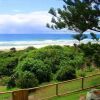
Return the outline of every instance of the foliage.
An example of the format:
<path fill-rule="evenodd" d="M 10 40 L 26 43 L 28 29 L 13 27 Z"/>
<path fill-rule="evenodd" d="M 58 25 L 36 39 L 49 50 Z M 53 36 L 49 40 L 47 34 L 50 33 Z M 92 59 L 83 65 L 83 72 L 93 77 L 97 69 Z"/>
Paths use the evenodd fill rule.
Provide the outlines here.
<path fill-rule="evenodd" d="M 16 86 L 15 82 L 15 78 L 16 77 L 12 76 L 10 77 L 9 78 L 9 79 L 7 83 L 7 89 L 10 89 L 15 87 Z"/>
<path fill-rule="evenodd" d="M 100 19 L 99 21 L 100 13 L 100 7 L 98 3 L 93 0 L 89 1 L 91 0 L 63 0 L 64 3 L 63 8 L 64 9 L 59 8 L 56 10 L 53 8 L 50 9 L 49 12 L 52 16 L 53 14 L 53 18 L 51 19 L 52 25 L 48 24 L 47 23 L 47 27 L 55 29 L 60 29 L 67 28 L 71 30 L 73 30 L 77 32 L 82 33 L 88 30 L 88 29 L 96 31 L 100 31 L 100 27 L 99 25 Z M 93 4 L 94 2 L 94 6 Z"/>
<path fill-rule="evenodd" d="M 39 60 L 35 60 L 31 58 L 26 58 L 26 59 L 20 62 L 16 69 L 16 72 L 19 73 L 22 71 L 29 71 L 35 74 L 40 83 L 45 82 L 46 82 L 50 81 L 51 77 L 51 71 L 50 67 L 47 66 L 49 65 L 44 64 L 43 61 Z"/>
<path fill-rule="evenodd" d="M 72 37 L 80 42 L 81 40 L 82 42 L 82 40 L 87 38 L 87 35 L 83 34 L 74 34 Z"/>
<path fill-rule="evenodd" d="M 98 41 L 99 41 L 99 39 L 95 33 L 90 33 L 91 37 L 91 39 Z"/>
<path fill-rule="evenodd" d="M 0 52 L 0 79 L 4 79 L 0 81 L 2 81 L 10 88 L 14 87 L 15 85 L 20 86 L 18 85 L 23 86 L 24 84 L 25 88 L 27 86 L 27 82 L 26 83 L 22 83 L 21 78 L 21 73 L 23 76 L 22 78 L 26 77 L 27 72 L 28 73 L 31 73 L 35 78 L 38 82 L 40 84 L 44 82 L 54 81 L 53 80 L 53 79 L 60 80 L 65 80 L 75 78 L 77 69 L 78 70 L 82 70 L 82 72 L 80 72 L 80 76 L 85 76 L 83 70 L 87 70 L 89 67 L 89 71 L 93 70 L 92 67 L 92 65 L 95 70 L 97 67 L 100 68 L 100 55 L 99 57 L 100 51 L 100 44 L 96 44 L 88 43 L 86 44 L 81 44 L 77 45 L 78 48 L 73 47 L 75 46 L 56 46 L 58 45 L 52 46 L 47 46 L 39 49 L 35 49 L 27 51 L 28 50 L 22 50 L 14 52 L 11 51 L 7 52 L 3 52 L 5 51 Z M 28 80 L 26 79 L 24 80 L 26 81 Z M 21 85 L 20 83 L 21 80 Z M 69 75 L 70 74 L 72 75 Z M 69 77 L 70 76 L 72 77 Z M 30 81 L 30 78 L 29 79 Z"/>
<path fill-rule="evenodd" d="M 30 72 L 26 71 L 25 72 L 21 72 L 19 75 L 17 81 L 16 79 L 16 83 L 17 87 L 22 88 L 29 88 L 36 87 L 38 85 L 38 81 L 34 74 Z"/>
<path fill-rule="evenodd" d="M 84 61 L 88 64 L 89 64 L 90 67 L 92 63 L 93 65 L 93 66 L 97 67 L 95 66 L 100 67 L 100 55 L 99 57 L 100 51 L 100 45 L 98 44 L 91 44 L 90 42 L 86 44 L 83 44 L 79 45 L 79 48 L 82 49 L 80 50 L 84 52 L 84 55 L 87 61 Z"/>
<path fill-rule="evenodd" d="M 32 46 L 29 47 L 27 47 L 24 51 L 28 52 L 32 50 L 33 50 L 37 49 Z"/>
<path fill-rule="evenodd" d="M 85 59 L 84 61 L 84 55 L 81 51 L 80 53 L 77 51 L 71 51 L 70 49 L 69 53 L 67 50 L 64 52 L 63 59 L 62 58 L 59 65 L 60 67 L 63 66 L 69 65 L 76 69 L 80 69 L 83 68 L 84 63 Z"/>
<path fill-rule="evenodd" d="M 9 75 L 13 74 L 13 69 L 17 66 L 18 62 L 18 59 L 15 57 L 10 57 L 6 58 L 2 59 L 4 58 L 0 58 L 0 75 L 4 75 L 11 76 Z"/>
<path fill-rule="evenodd" d="M 87 72 L 91 72 L 96 69 L 95 68 L 94 66 L 93 66 L 87 66 L 86 72 L 87 70 Z"/>
<path fill-rule="evenodd" d="M 11 77 L 6 76 L 1 78 L 0 79 L 0 85 L 5 86 L 6 86 L 10 78 Z"/>
<path fill-rule="evenodd" d="M 56 76 L 57 80 L 62 81 L 66 80 L 70 80 L 74 78 L 76 78 L 76 73 L 75 69 L 70 66 L 66 65 L 68 66 L 62 67 L 61 68 L 57 73 L 57 78 Z"/>
<path fill-rule="evenodd" d="M 14 48 L 10 48 L 11 53 L 12 52 L 16 52 L 16 48 L 12 47 Z"/>
<path fill-rule="evenodd" d="M 45 64 L 51 67 L 52 73 L 56 73 L 57 69 L 58 71 L 58 66 L 60 62 L 60 58 L 61 59 L 63 55 L 63 50 L 62 52 L 63 48 L 59 46 L 48 46 L 46 47 L 45 47 L 41 49 L 31 52 L 30 53 L 28 56 L 29 57 L 36 59 L 42 60 Z"/>
<path fill-rule="evenodd" d="M 80 70 L 78 73 L 79 76 L 81 77 L 85 77 L 86 76 L 86 72 L 84 70 Z"/>

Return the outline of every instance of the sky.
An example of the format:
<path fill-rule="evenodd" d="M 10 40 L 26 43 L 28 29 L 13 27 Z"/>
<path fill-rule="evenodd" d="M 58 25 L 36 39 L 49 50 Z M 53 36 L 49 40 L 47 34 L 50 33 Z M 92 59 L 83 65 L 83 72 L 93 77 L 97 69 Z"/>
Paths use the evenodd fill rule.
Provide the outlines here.
<path fill-rule="evenodd" d="M 48 13 L 48 12 L 51 7 L 58 8 L 60 7 L 61 8 L 63 4 L 62 0 L 0 0 L 0 33 L 40 33 L 38 34 L 43 33 L 49 33 L 62 32 L 60 31 L 55 31 L 51 29 L 49 29 L 46 27 L 46 23 L 50 23 L 51 19 L 52 16 Z"/>
<path fill-rule="evenodd" d="M 52 17 L 48 12 L 51 7 L 53 7 L 57 9 L 58 8 L 62 8 L 63 6 L 63 1 L 61 0 L 0 0 L 0 34 L 8 33 L 11 34 L 15 34 L 32 33 L 37 34 L 37 33 L 41 34 L 42 33 L 50 34 L 51 33 L 76 33 L 68 30 L 61 31 L 59 30 L 53 30 L 46 27 L 46 24 L 51 22 L 51 19 Z"/>
<path fill-rule="evenodd" d="M 62 0 L 0 0 L 0 6 L 1 10 L 0 8 L 0 13 L 5 13 L 3 14 L 8 13 L 8 14 L 15 13 L 16 15 L 16 12 L 20 12 L 25 13 L 36 11 L 47 11 L 51 8 L 49 7 L 62 7 L 62 2 L 63 4 Z"/>

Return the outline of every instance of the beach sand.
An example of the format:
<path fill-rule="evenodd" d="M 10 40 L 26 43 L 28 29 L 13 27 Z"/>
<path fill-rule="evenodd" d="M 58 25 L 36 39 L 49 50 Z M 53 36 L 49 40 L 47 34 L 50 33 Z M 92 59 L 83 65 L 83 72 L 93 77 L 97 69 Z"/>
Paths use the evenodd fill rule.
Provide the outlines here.
<path fill-rule="evenodd" d="M 16 48 L 16 50 L 23 50 L 29 47 L 41 48 L 49 45 L 31 45 L 29 46 L 0 46 L 0 51 L 7 51 L 11 49 L 12 48 Z M 60 44 L 60 46 L 65 46 L 62 44 Z M 74 44 L 71 44 L 68 46 L 72 46 Z M 54 44 L 53 44 L 51 45 L 56 45 Z"/>
<path fill-rule="evenodd" d="M 21 41 L 13 42 L 5 42 L 1 43 L 0 47 L 0 51 L 5 50 L 10 50 L 12 48 L 16 48 L 16 50 L 22 50 L 28 47 L 32 46 L 36 48 L 39 48 L 44 47 L 50 45 L 58 45 L 62 46 L 67 45 L 71 46 L 75 43 L 79 43 L 72 40 L 63 40 L 55 41 L 51 40 L 47 40 L 45 41 L 27 41 L 29 42 L 25 41 L 23 41 L 19 42 Z"/>
<path fill-rule="evenodd" d="M 55 45 L 66 46 L 64 45 L 69 46 L 73 46 L 74 44 L 78 44 L 80 43 L 76 40 L 46 40 L 44 41 L 19 41 L 15 42 L 17 41 L 13 42 L 1 42 L 0 45 L 0 51 L 4 51 L 9 50 L 12 48 L 16 48 L 16 50 L 24 50 L 26 48 L 31 47 L 40 48 L 50 45 Z M 96 43 L 94 42 L 93 41 L 89 39 L 85 39 L 84 41 L 81 41 L 81 43 L 85 43 L 85 44 L 89 42 Z M 100 42 L 99 43 L 100 45 Z"/>

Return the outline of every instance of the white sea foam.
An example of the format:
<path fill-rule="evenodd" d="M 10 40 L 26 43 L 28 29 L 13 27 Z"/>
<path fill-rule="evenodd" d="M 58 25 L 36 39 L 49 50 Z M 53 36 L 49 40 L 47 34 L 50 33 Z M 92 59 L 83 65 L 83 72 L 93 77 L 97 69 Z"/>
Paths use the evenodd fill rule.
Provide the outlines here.
<path fill-rule="evenodd" d="M 37 48 L 39 48 L 50 45 L 58 45 L 63 46 L 64 45 L 68 45 L 72 46 L 74 43 L 79 44 L 79 42 L 78 41 L 73 39 L 74 40 L 48 40 L 34 41 L 11 41 L 7 42 L 9 41 L 0 42 L 0 50 L 8 50 L 13 47 L 14 47 L 19 50 L 19 49 L 23 49 L 29 47 L 29 46 L 33 46 Z M 86 43 L 93 40 L 90 39 L 86 39 L 81 42 Z"/>

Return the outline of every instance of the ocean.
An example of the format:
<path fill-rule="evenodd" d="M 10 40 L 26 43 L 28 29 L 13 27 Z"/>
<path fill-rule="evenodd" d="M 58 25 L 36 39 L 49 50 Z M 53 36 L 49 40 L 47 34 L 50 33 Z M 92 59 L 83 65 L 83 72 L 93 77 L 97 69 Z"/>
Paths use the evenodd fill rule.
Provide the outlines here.
<path fill-rule="evenodd" d="M 46 40 L 59 40 L 68 39 L 72 39 L 72 34 L 0 34 L 0 41 L 34 41 L 39 40 L 37 41 Z"/>
<path fill-rule="evenodd" d="M 49 45 L 73 45 L 74 43 L 78 43 L 78 41 L 73 39 L 72 36 L 72 34 L 0 34 L 0 49 L 8 49 L 12 47 L 21 48 L 31 46 L 37 47 L 37 48 Z M 84 42 L 86 42 L 90 41 L 90 36 L 88 33 L 88 39 L 84 40 Z M 96 35 L 100 38 L 100 34 Z"/>

